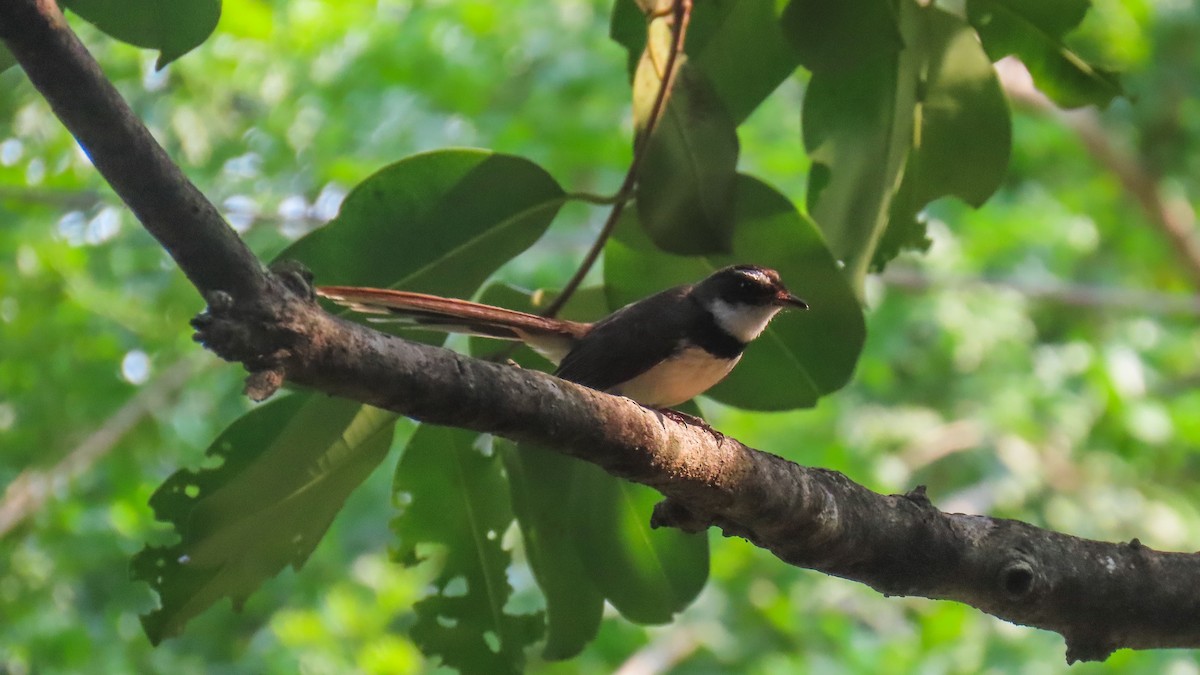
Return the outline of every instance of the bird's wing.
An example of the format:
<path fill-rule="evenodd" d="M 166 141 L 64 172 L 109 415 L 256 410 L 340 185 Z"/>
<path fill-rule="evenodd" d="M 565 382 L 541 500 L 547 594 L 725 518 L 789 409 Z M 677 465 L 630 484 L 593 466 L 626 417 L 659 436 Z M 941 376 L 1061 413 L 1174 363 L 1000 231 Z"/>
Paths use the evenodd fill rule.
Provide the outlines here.
<path fill-rule="evenodd" d="M 557 363 L 590 328 L 589 324 L 545 317 L 479 303 L 412 292 L 364 287 L 326 286 L 315 288 L 318 295 L 355 311 L 386 316 L 382 321 L 393 321 L 435 330 L 502 339 L 522 341 Z"/>
<path fill-rule="evenodd" d="M 562 378 L 603 392 L 628 381 L 676 353 L 679 349 L 687 328 L 682 322 L 673 322 L 658 309 L 661 305 L 644 300 L 628 305 L 593 325 L 587 333 L 564 358 L 555 374 Z M 684 294 L 685 288 L 665 290 L 662 294 Z"/>

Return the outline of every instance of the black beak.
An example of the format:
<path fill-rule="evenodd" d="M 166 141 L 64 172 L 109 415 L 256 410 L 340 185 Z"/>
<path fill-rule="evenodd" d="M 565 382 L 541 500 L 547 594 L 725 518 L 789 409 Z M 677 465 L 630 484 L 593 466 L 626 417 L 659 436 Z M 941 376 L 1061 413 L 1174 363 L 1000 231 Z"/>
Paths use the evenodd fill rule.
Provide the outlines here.
<path fill-rule="evenodd" d="M 786 291 L 780 291 L 775 298 L 775 304 L 784 308 L 792 308 L 805 310 L 809 309 L 809 305 L 802 299 Z"/>

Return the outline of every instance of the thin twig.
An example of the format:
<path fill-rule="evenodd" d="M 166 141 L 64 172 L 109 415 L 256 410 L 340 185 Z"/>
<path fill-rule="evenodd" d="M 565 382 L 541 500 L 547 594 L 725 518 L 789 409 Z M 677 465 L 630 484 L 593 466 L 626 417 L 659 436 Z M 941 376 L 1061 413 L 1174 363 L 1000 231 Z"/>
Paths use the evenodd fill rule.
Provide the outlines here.
<path fill-rule="evenodd" d="M 674 83 L 678 56 L 683 50 L 692 8 L 692 0 L 674 0 L 672 10 L 674 17 L 674 39 L 671 44 L 659 89 L 645 127 L 638 136 L 634 145 L 633 158 L 622 183 L 614 198 L 614 205 L 595 241 L 573 276 L 564 286 L 561 292 L 543 312 L 543 316 L 554 317 L 571 298 L 595 263 L 620 219 L 626 204 L 631 200 L 647 144 L 663 113 L 668 95 Z"/>

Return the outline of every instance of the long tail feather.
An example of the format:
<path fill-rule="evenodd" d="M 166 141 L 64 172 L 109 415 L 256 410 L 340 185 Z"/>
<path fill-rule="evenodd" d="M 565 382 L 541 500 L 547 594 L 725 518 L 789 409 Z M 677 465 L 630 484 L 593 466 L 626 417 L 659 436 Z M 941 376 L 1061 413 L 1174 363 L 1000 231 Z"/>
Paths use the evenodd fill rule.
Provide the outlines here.
<path fill-rule="evenodd" d="M 536 315 L 474 302 L 406 291 L 361 287 L 337 286 L 326 286 L 315 289 L 318 295 L 358 312 L 384 315 L 401 322 L 436 330 L 525 342 L 557 363 L 590 328 L 589 324 L 543 317 Z"/>

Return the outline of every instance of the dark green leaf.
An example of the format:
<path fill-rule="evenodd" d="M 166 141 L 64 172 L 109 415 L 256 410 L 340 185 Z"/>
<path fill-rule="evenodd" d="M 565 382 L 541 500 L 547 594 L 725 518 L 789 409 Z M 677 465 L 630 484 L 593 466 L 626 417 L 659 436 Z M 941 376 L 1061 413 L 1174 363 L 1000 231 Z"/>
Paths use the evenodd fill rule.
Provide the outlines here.
<path fill-rule="evenodd" d="M 223 460 L 218 468 L 175 472 L 149 500 L 158 519 L 173 523 L 182 540 L 168 547 L 146 547 L 132 559 L 132 577 L 149 582 L 161 599 L 161 607 L 141 617 L 147 635 L 155 643 L 180 632 L 187 621 L 224 597 L 230 597 L 238 608 L 249 594 L 288 564 L 301 567 L 346 499 L 388 453 L 396 415 L 348 401 L 312 394 L 292 395 L 256 408 L 226 429 L 208 450 L 208 456 Z"/>
<path fill-rule="evenodd" d="M 820 226 L 834 256 L 845 263 L 846 272 L 857 289 L 865 276 L 878 240 L 886 226 L 891 196 L 897 187 L 913 138 L 914 116 L 919 78 L 919 63 L 911 48 L 877 56 L 848 71 L 814 73 L 805 97 L 803 109 L 803 139 L 813 163 L 809 176 L 808 211 Z M 908 0 L 900 1 L 902 17 L 916 12 Z M 904 34 L 905 44 L 913 44 L 911 35 Z"/>
<path fill-rule="evenodd" d="M 0 72 L 3 72 L 16 64 L 16 60 L 8 49 L 4 45 L 0 44 Z"/>
<path fill-rule="evenodd" d="M 808 208 L 825 233 L 834 255 L 843 260 L 852 282 L 858 287 L 869 270 L 880 268 L 903 247 L 921 244 L 926 238 L 916 216 L 933 199 L 952 194 L 977 207 L 999 186 L 1007 167 L 1011 136 L 1008 108 L 994 73 L 973 32 L 958 18 L 935 7 L 919 7 L 906 0 L 899 5 L 905 48 L 891 56 L 873 59 L 852 73 L 815 73 L 804 106 L 804 140 L 814 163 L 809 182 Z"/>
<path fill-rule="evenodd" d="M 1089 0 L 1064 0 L 1057 2 L 1043 2 L 1036 0 L 966 0 L 967 18 L 977 31 L 989 56 L 995 61 L 1011 53 L 1019 57 L 1029 70 L 1040 89 L 1059 105 L 1068 108 L 1090 105 L 1105 106 L 1115 97 L 1123 93 L 1117 74 L 1088 63 L 1064 44 L 1063 36 L 1079 24 L 1090 5 Z"/>
<path fill-rule="evenodd" d="M 593 582 L 575 544 L 578 511 L 564 508 L 570 501 L 582 461 L 529 445 L 516 446 L 506 441 L 497 441 L 497 447 L 502 456 L 509 480 L 511 499 L 521 529 L 527 559 L 546 601 L 546 641 L 544 656 L 548 659 L 565 659 L 576 655 L 597 636 L 603 612 L 604 596 Z"/>
<path fill-rule="evenodd" d="M 66 0 L 62 4 L 112 37 L 140 47 L 160 50 L 157 68 L 163 67 L 202 43 L 215 30 L 221 11 L 221 0 Z"/>
<path fill-rule="evenodd" d="M 982 205 L 1000 185 L 1006 173 L 1011 145 L 1011 123 L 1007 102 L 990 61 L 982 50 L 973 30 L 957 16 L 934 9 L 920 13 L 922 42 L 917 46 L 924 80 L 917 109 L 918 130 L 903 175 L 903 180 L 890 205 L 889 224 L 874 256 L 873 269 L 880 269 L 903 248 L 924 250 L 929 244 L 917 215 L 929 202 L 944 196 L 955 196 L 975 207 Z"/>
<path fill-rule="evenodd" d="M 812 222 L 800 214 L 788 198 L 756 178 L 739 176 L 732 254 L 689 258 L 658 252 L 642 234 L 631 216 L 621 223 L 605 251 L 605 277 L 611 305 L 617 307 L 674 285 L 695 282 L 722 266 L 738 263 L 756 263 L 777 269 L 793 291 L 808 301 L 812 308 L 806 312 L 790 312 L 776 319 L 762 336 L 748 347 L 744 357 L 728 378 L 709 392 L 714 399 L 746 409 L 779 410 L 814 405 L 819 396 L 842 387 L 852 372 L 864 339 L 865 329 L 862 314 L 852 292 Z"/>
<path fill-rule="evenodd" d="M 799 65 L 800 57 L 786 38 L 777 13 L 775 0 L 714 0 L 695 3 L 686 48 L 692 66 L 704 73 L 735 125 L 740 125 Z"/>
<path fill-rule="evenodd" d="M 424 424 L 415 432 L 398 466 L 394 486 L 400 513 L 391 524 L 399 540 L 394 553 L 400 561 L 410 565 L 428 556 L 430 543 L 444 550 L 442 568 L 434 582 L 435 592 L 415 605 L 418 618 L 410 633 L 425 654 L 439 656 L 446 665 L 471 673 L 521 673 L 524 647 L 540 637 L 543 619 L 538 615 L 510 615 L 504 609 L 512 591 L 505 574 L 511 558 L 500 542 L 513 517 L 499 458 L 492 450 L 490 438 L 472 432 Z"/>
<path fill-rule="evenodd" d="M 685 46 L 690 63 L 704 74 L 736 126 L 744 121 L 756 107 L 794 71 L 800 60 L 785 36 L 780 23 L 775 0 L 707 0 L 701 3 L 694 3 Z M 628 50 L 631 77 L 635 72 L 647 41 L 647 23 L 645 14 L 633 0 L 618 0 L 614 5 L 609 35 Z M 662 32 L 654 37 L 663 47 L 670 43 L 666 21 L 661 20 Z"/>
<path fill-rule="evenodd" d="M 638 623 L 664 623 L 690 604 L 706 583 L 708 571 L 708 543 L 706 534 L 687 534 L 672 528 L 650 529 L 649 521 L 653 505 L 662 499 L 661 495 L 647 487 L 616 479 L 594 465 L 577 462 L 570 481 L 569 503 L 572 538 L 594 584 L 624 617 Z"/>
<path fill-rule="evenodd" d="M 348 195 L 337 218 L 284 250 L 277 259 L 298 259 L 312 269 L 319 283 L 389 287 L 468 298 L 495 269 L 526 249 L 542 235 L 564 200 L 563 190 L 542 168 L 522 158 L 479 150 L 443 150 L 416 155 L 390 165 L 363 181 Z"/>
<path fill-rule="evenodd" d="M 684 61 L 678 67 L 670 98 L 645 148 L 639 175 L 637 209 L 647 232 L 660 248 L 678 253 L 691 254 L 727 251 L 730 245 L 732 208 L 738 150 L 738 142 L 733 122 L 715 95 L 703 74 Z M 656 90 L 657 85 L 643 85 L 646 80 L 656 81 L 661 74 L 648 46 L 635 79 L 635 97 L 648 90 Z M 635 120 L 638 114 L 638 105 L 635 100 Z"/>
<path fill-rule="evenodd" d="M 865 62 L 894 55 L 903 45 L 897 22 L 896 10 L 888 0 L 789 0 L 781 18 L 784 32 L 799 56 L 799 63 L 813 72 L 830 71 L 848 71 L 858 67 Z"/>
<path fill-rule="evenodd" d="M 646 15 L 635 0 L 615 0 L 611 17 L 609 34 L 612 40 L 624 46 L 627 51 L 627 67 L 630 78 L 634 76 L 639 61 L 646 44 L 647 21 Z"/>

